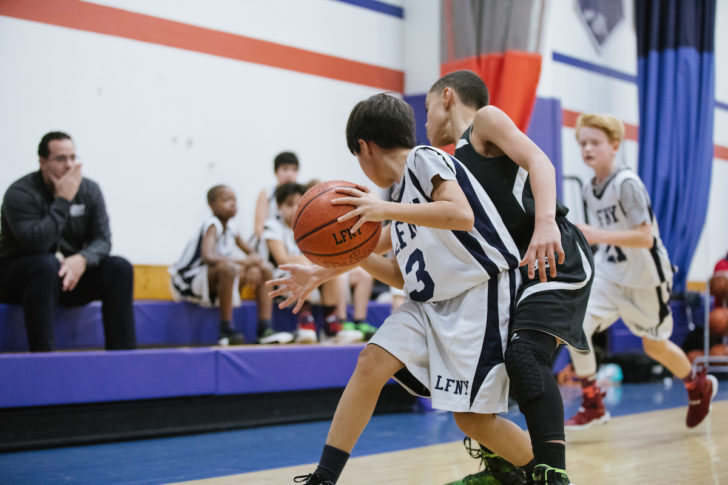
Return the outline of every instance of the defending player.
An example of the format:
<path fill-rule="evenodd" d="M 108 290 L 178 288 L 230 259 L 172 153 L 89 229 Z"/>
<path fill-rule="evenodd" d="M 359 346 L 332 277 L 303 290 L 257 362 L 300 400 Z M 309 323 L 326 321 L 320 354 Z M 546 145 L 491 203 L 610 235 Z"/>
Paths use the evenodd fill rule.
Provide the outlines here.
<path fill-rule="evenodd" d="M 686 421 L 688 427 L 695 427 L 708 415 L 711 400 L 717 391 L 717 380 L 703 369 L 695 374 L 683 350 L 669 340 L 673 326 L 669 305 L 673 271 L 667 253 L 660 238 L 657 221 L 651 209 L 649 196 L 639 177 L 630 170 L 615 164 L 615 158 L 624 135 L 624 124 L 611 115 L 583 114 L 577 120 L 576 135 L 584 162 L 595 171 L 595 175 L 590 184 L 585 185 L 583 195 L 586 202 L 589 219 L 597 225 L 579 225 L 590 243 L 600 245 L 595 257 L 596 268 L 593 288 L 583 328 L 591 345 L 591 337 L 594 332 L 606 329 L 620 317 L 633 334 L 641 337 L 646 354 L 666 367 L 677 377 L 684 381 L 690 400 Z M 582 406 L 577 413 L 566 422 L 567 428 L 581 429 L 609 421 L 609 417 L 602 400 L 604 394 L 596 384 L 595 376 L 597 369 L 593 352 L 582 354 L 572 352 L 571 356 L 576 373 L 581 379 L 583 397 Z"/>
<path fill-rule="evenodd" d="M 507 410 L 508 381 L 504 361 L 511 303 L 516 296 L 519 250 L 481 186 L 458 161 L 438 149 L 415 145 L 413 111 L 405 102 L 383 93 L 356 104 L 347 122 L 347 142 L 367 177 L 381 188 L 393 187 L 393 202 L 383 202 L 367 190 L 343 189 L 339 203 L 358 207 L 340 219 L 359 218 L 350 230 L 355 231 L 366 221 L 392 220 L 377 251 L 395 250 L 394 261 L 375 254 L 362 261 L 361 266 L 379 280 L 396 287 L 404 287 L 408 299 L 391 314 L 359 356 L 358 363 L 337 407 L 319 464 L 315 472 L 295 480 L 308 484 L 335 484 L 354 445 L 372 415 L 379 393 L 389 378 L 394 377 L 410 392 L 431 397 L 434 408 L 452 411 L 459 428 L 516 464 L 525 465 L 533 459 L 527 436 L 515 424 L 495 414 Z M 297 312 L 311 288 L 349 268 L 330 269 L 292 264 L 286 267 L 292 274 L 287 278 L 268 282 L 281 287 L 270 295 L 291 293 L 282 306 L 295 302 Z"/>
<path fill-rule="evenodd" d="M 583 235 L 564 217 L 569 210 L 557 202 L 554 169 L 546 155 L 498 108 L 488 105 L 489 95 L 485 83 L 472 71 L 457 71 L 446 75 L 433 84 L 426 98 L 428 138 L 436 147 L 456 143 L 455 155 L 471 172 L 488 194 L 518 249 L 522 267 L 522 283 L 518 290 L 512 320 L 512 329 L 505 362 L 519 406 L 526 419 L 536 463 L 549 465 L 539 471 L 549 475 L 549 483 L 568 483 L 565 472 L 565 439 L 563 421 L 563 403 L 551 366 L 557 347 L 562 341 L 578 351 L 586 351 L 588 346 L 581 328 L 590 290 L 593 271 L 591 251 Z M 489 450 L 483 449 L 480 454 L 487 469 L 452 484 L 491 484 L 493 476 L 504 484 L 519 483 L 517 473 Z M 559 253 L 559 265 L 557 270 L 554 253 Z M 474 457 L 478 451 L 468 449 Z M 534 278 L 537 270 L 540 278 Z"/>

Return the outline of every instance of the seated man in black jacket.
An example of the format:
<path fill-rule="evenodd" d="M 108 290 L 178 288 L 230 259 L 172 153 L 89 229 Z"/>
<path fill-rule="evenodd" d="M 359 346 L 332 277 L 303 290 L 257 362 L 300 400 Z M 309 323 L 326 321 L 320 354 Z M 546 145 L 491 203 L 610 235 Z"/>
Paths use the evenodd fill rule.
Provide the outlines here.
<path fill-rule="evenodd" d="M 23 305 L 30 351 L 49 351 L 54 349 L 52 322 L 55 308 L 58 304 L 66 306 L 82 305 L 94 300 L 101 300 L 107 350 L 136 348 L 135 328 L 132 304 L 133 294 L 133 270 L 129 262 L 122 258 L 109 255 L 111 245 L 109 223 L 102 194 L 96 183 L 83 177 L 80 163 L 76 160 L 75 145 L 69 135 L 61 132 L 50 132 L 43 137 L 38 148 L 40 170 L 20 178 L 8 188 L 2 203 L 0 233 L 0 302 Z"/>

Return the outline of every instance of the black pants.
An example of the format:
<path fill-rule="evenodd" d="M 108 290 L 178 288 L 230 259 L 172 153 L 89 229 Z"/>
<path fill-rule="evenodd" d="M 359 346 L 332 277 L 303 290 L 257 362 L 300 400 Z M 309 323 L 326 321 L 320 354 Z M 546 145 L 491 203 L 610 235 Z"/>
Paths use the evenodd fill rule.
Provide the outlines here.
<path fill-rule="evenodd" d="M 88 267 L 72 291 L 62 291 L 62 280 L 58 275 L 61 264 L 53 254 L 42 254 L 22 257 L 0 262 L 0 302 L 23 305 L 25 322 L 30 351 L 54 351 L 53 324 L 55 309 L 58 305 L 65 306 L 80 306 L 95 300 L 101 300 L 106 349 L 113 350 L 136 348 L 135 324 L 133 310 L 133 270 L 131 264 L 121 257 L 112 256 L 105 258 L 98 266 Z"/>

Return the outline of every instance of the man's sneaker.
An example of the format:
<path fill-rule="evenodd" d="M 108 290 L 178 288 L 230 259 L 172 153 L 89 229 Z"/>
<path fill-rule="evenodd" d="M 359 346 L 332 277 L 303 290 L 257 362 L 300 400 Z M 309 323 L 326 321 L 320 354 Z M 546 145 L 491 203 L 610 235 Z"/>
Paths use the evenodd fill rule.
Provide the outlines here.
<path fill-rule="evenodd" d="M 706 375 L 706 370 L 703 366 L 696 374 L 693 381 L 692 386 L 688 387 L 689 404 L 686 422 L 687 427 L 694 427 L 701 423 L 710 411 L 712 398 L 715 396 L 718 390 L 718 383 L 716 378 L 711 375 Z"/>
<path fill-rule="evenodd" d="M 305 485 L 335 485 L 334 482 L 329 481 L 324 479 L 319 473 L 314 472 L 306 475 L 301 475 L 294 477 L 294 483 L 299 483 Z"/>
<path fill-rule="evenodd" d="M 583 430 L 599 424 L 606 424 L 610 419 L 610 413 L 604 408 L 603 399 L 606 394 L 598 386 L 594 385 L 592 389 L 585 389 L 583 396 L 582 404 L 577 413 L 566 421 L 564 426 L 566 430 Z"/>
<path fill-rule="evenodd" d="M 471 439 L 467 437 L 462 441 L 469 455 L 481 461 L 480 466 L 485 468 L 477 473 L 469 475 L 457 481 L 452 482 L 446 485 L 525 485 L 527 482 L 525 474 L 520 468 L 516 467 L 498 455 L 493 453 L 486 453 L 480 446 L 476 445 L 476 447 L 471 446 Z"/>
<path fill-rule="evenodd" d="M 260 344 L 285 344 L 289 343 L 293 341 L 294 337 L 291 333 L 287 332 L 277 332 L 271 328 L 266 328 L 260 336 L 259 335 L 258 342 Z"/>
<path fill-rule="evenodd" d="M 544 464 L 540 464 L 535 466 L 533 474 L 533 484 L 536 485 L 542 484 L 547 485 L 572 485 L 570 480 L 567 475 L 565 470 L 555 468 Z"/>
<path fill-rule="evenodd" d="M 295 339 L 295 343 L 314 343 L 318 340 L 315 322 L 311 312 L 305 312 L 299 316 L 297 329 Z"/>
<path fill-rule="evenodd" d="M 235 332 L 235 330 L 231 328 L 222 329 L 217 344 L 221 346 L 236 345 L 241 345 L 245 343 L 245 340 L 242 334 Z"/>
<path fill-rule="evenodd" d="M 331 315 L 327 317 L 326 316 L 323 327 L 324 333 L 327 337 L 336 337 L 342 329 L 343 325 L 340 319 L 335 315 Z"/>

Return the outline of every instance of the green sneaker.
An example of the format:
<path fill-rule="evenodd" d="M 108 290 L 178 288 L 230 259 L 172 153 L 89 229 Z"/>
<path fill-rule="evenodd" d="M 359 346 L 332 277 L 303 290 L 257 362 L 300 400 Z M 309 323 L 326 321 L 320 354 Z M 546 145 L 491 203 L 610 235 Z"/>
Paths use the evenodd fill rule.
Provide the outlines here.
<path fill-rule="evenodd" d="M 362 332 L 365 341 L 368 341 L 374 335 L 378 328 L 366 322 L 356 323 L 356 329 Z"/>
<path fill-rule="evenodd" d="M 523 485 L 527 484 L 525 473 L 519 468 L 513 465 L 495 453 L 487 453 L 478 445 L 474 448 L 470 438 L 466 437 L 463 441 L 465 447 L 471 457 L 481 460 L 481 465 L 484 469 L 477 473 L 469 475 L 458 481 L 452 482 L 446 485 Z"/>
<path fill-rule="evenodd" d="M 533 481 L 534 485 L 542 484 L 545 485 L 572 485 L 570 480 L 567 475 L 565 470 L 555 468 L 544 464 L 540 464 L 535 466 L 533 474 Z"/>

